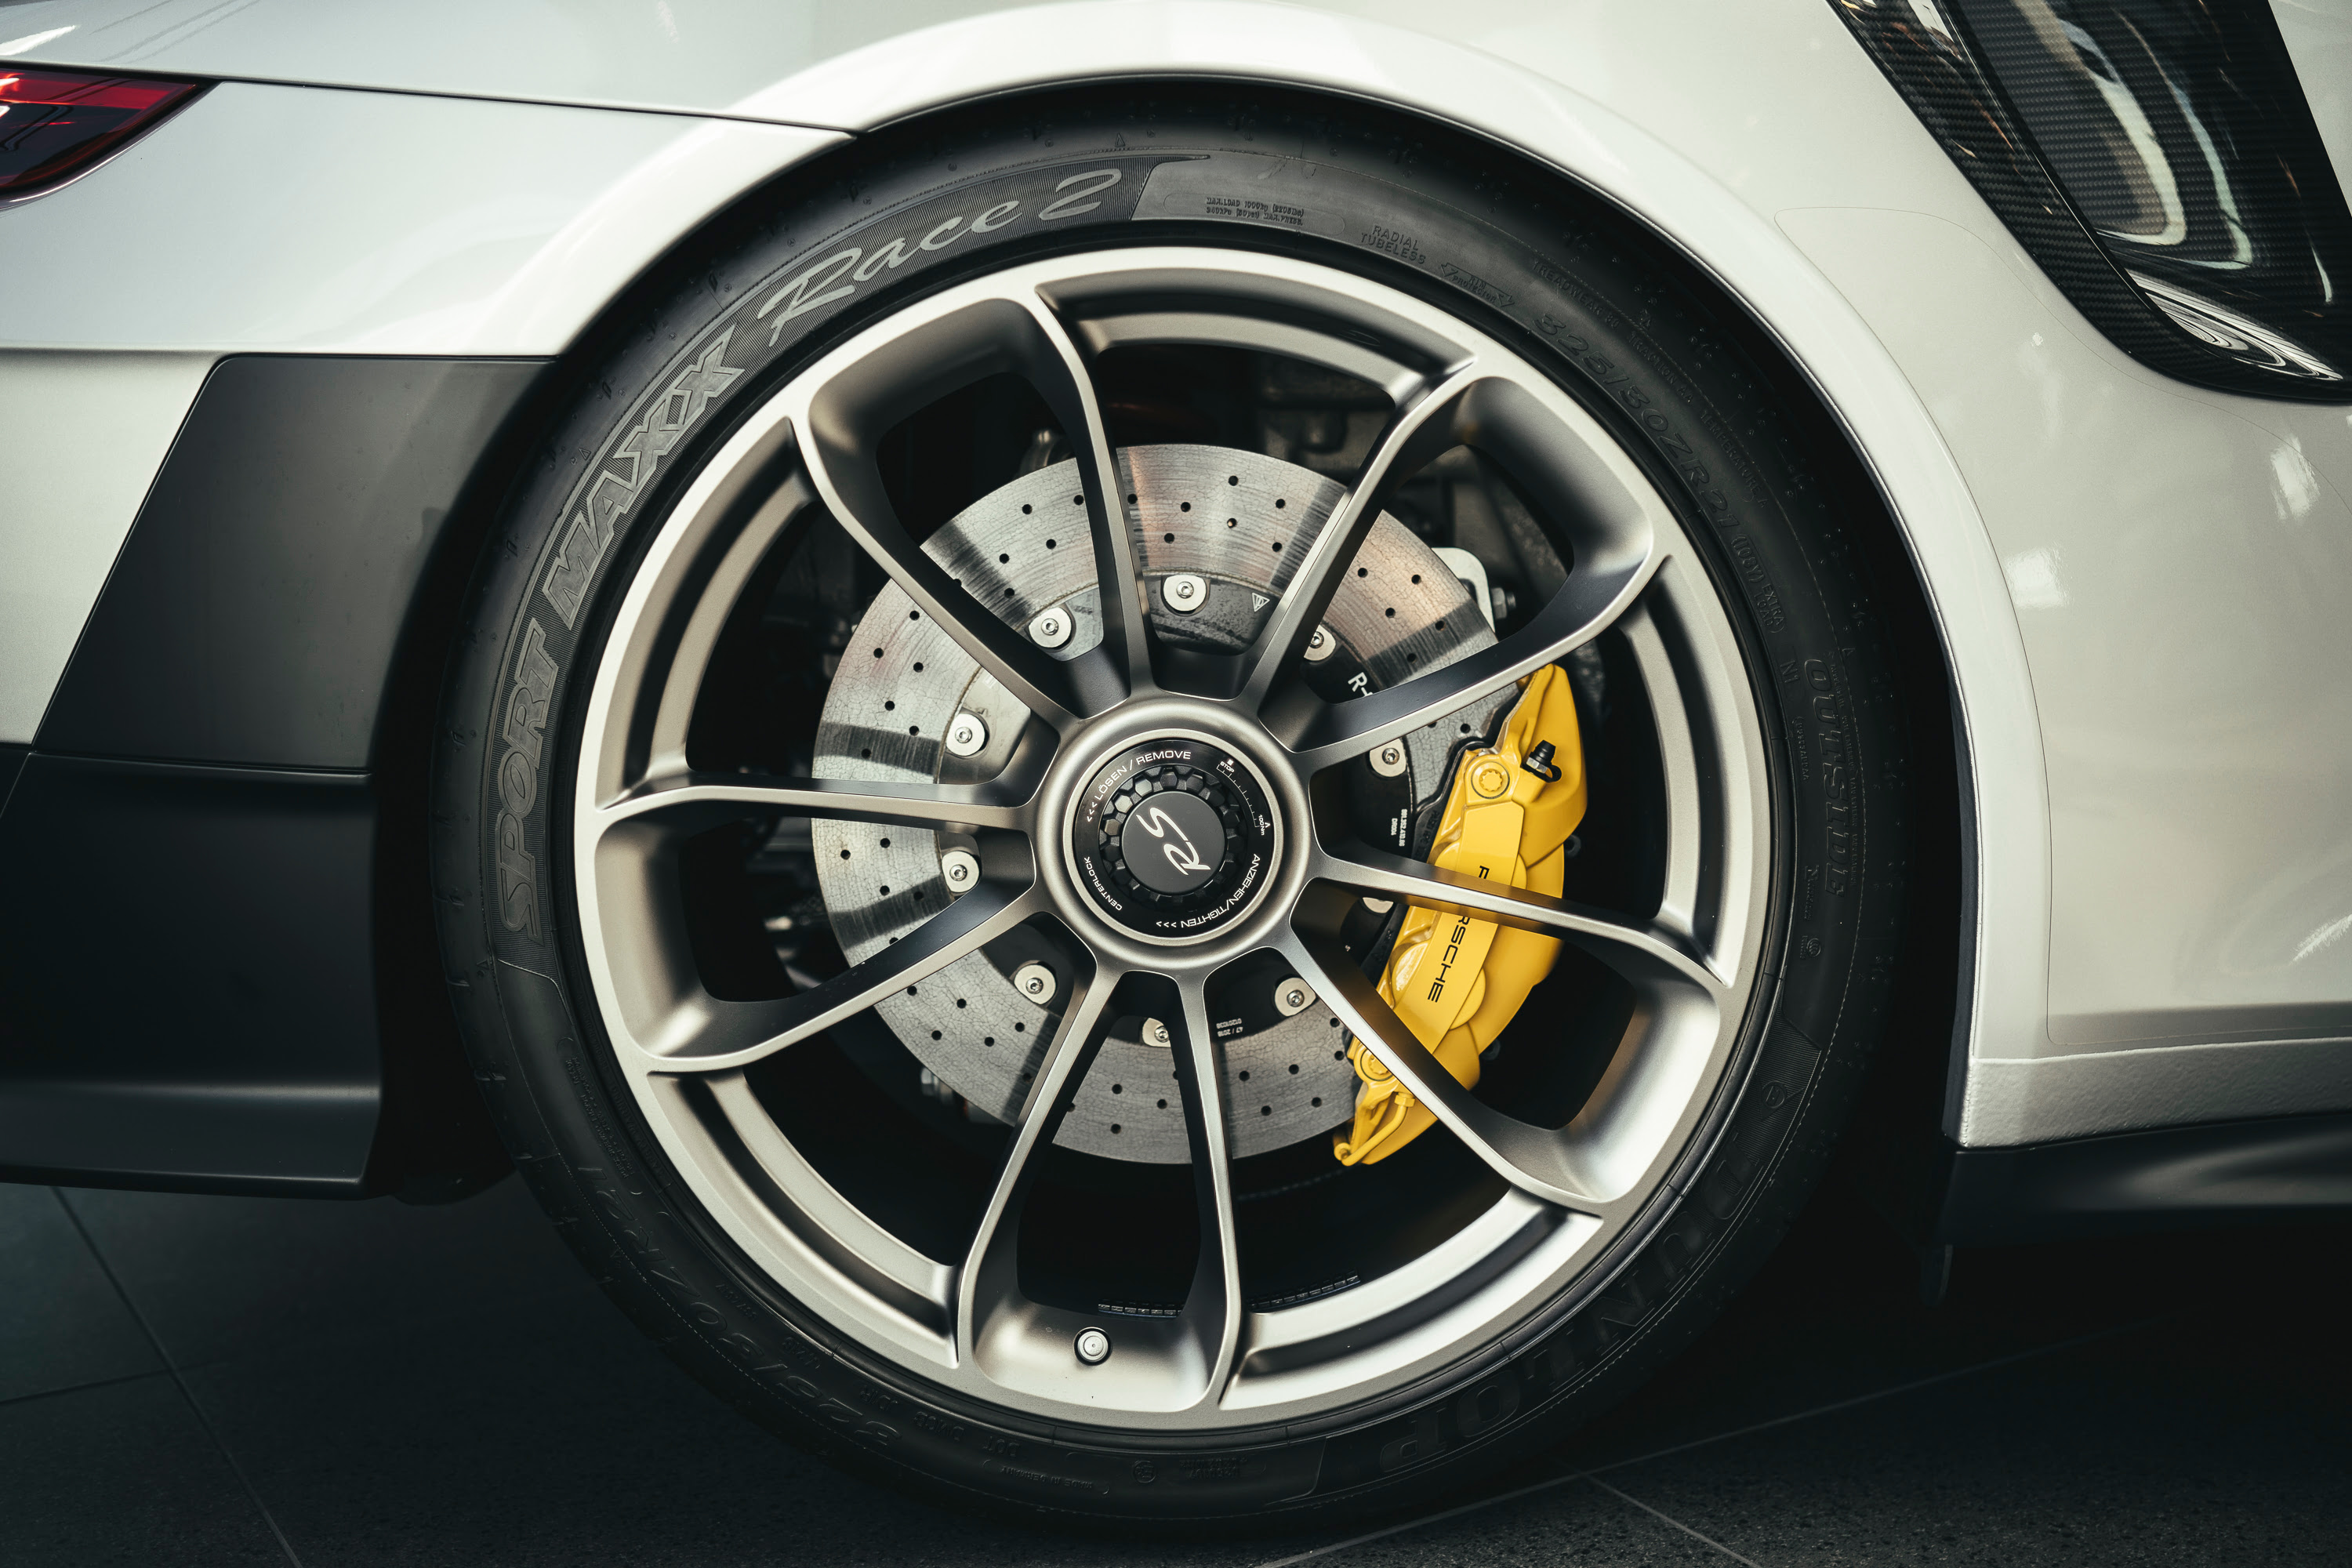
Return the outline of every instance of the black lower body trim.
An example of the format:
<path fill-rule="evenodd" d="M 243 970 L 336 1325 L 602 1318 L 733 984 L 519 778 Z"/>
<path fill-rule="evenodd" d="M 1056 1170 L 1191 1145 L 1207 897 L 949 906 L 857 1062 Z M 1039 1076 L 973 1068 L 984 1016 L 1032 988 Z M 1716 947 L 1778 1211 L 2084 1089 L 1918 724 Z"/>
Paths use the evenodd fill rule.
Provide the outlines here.
<path fill-rule="evenodd" d="M 2009 1244 L 2103 1234 L 2265 1221 L 2303 1220 L 2352 1211 L 2352 1111 L 2130 1132 L 2040 1146 L 1949 1150 L 1940 1204 L 1927 1239 L 1932 1245 Z"/>
<path fill-rule="evenodd" d="M 0 824 L 0 1179 L 362 1196 L 383 1101 L 383 1067 L 373 936 L 377 800 L 369 775 L 100 761 L 32 753 Z"/>

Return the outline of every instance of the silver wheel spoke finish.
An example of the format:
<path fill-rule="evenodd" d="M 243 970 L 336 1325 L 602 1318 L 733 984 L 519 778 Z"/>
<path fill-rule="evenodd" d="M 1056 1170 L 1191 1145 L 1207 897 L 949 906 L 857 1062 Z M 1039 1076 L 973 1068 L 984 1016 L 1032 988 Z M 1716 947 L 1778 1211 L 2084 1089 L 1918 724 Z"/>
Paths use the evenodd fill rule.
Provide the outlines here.
<path fill-rule="evenodd" d="M 1346 761 L 1381 741 L 1440 721 L 1474 701 L 1593 641 L 1628 611 L 1667 559 L 1679 530 L 1664 502 L 1586 411 L 1514 357 L 1491 348 L 1398 419 L 1358 488 L 1359 493 L 1393 482 L 1398 462 L 1424 461 L 1450 446 L 1473 443 L 1505 465 L 1546 513 L 1562 520 L 1576 558 L 1566 583 L 1526 626 L 1492 646 L 1397 686 L 1333 705 L 1314 701 L 1298 686 L 1274 681 L 1263 708 L 1266 724 L 1296 754 L 1297 764 L 1310 773 Z M 1338 571 L 1354 558 L 1352 547 L 1338 559 Z"/>
<path fill-rule="evenodd" d="M 1178 1071 L 1184 1091 L 1188 1130 L 1192 1142 L 1194 1179 L 1200 1211 L 1199 1258 L 1182 1317 L 1191 1321 L 1201 1351 L 1208 1362 L 1204 1397 L 1214 1402 L 1232 1375 L 1245 1312 L 1240 1268 L 1227 1104 L 1216 1044 L 1206 1005 L 1205 978 L 1196 973 L 1179 982 L 1182 1026 Z"/>
<path fill-rule="evenodd" d="M 1321 709 L 1308 723 L 1300 726 L 1293 742 L 1300 768 L 1312 773 L 1350 760 L 1381 740 L 1439 722 L 1483 695 L 1504 687 L 1595 640 L 1631 605 L 1661 562 L 1654 555 L 1612 575 L 1575 574 L 1535 619 L 1498 643 L 1398 687 Z"/>
<path fill-rule="evenodd" d="M 1100 412 L 1078 348 L 1035 290 L 1016 273 L 977 280 L 916 305 L 844 344 L 780 393 L 775 408 L 798 432 L 799 449 L 816 492 L 845 529 L 887 571 L 923 614 L 945 626 L 969 655 L 1044 721 L 1064 733 L 1127 697 L 1131 680 L 1148 680 L 1140 592 Z M 883 435 L 933 399 L 990 375 L 1008 372 L 1024 375 L 1062 422 L 1077 453 L 1111 649 L 1059 663 L 977 603 L 909 535 L 888 499 L 875 454 Z"/>
<path fill-rule="evenodd" d="M 1645 605 L 1635 605 L 1620 623 L 1652 697 L 1663 771 L 1670 780 L 1695 780 L 1700 764 L 1692 740 L 1688 715 L 1665 643 Z M 1667 791 L 1666 858 L 1657 923 L 1696 941 L 1701 925 L 1702 847 L 1706 831 L 1701 817 L 1701 794 L 1696 788 L 1685 786 Z"/>
<path fill-rule="evenodd" d="M 672 1000 L 639 1023 L 632 1018 L 626 1042 L 616 1037 L 615 1045 L 653 1070 L 710 1072 L 740 1068 L 783 1050 L 870 1008 L 886 996 L 923 981 L 1026 921 L 1045 907 L 1034 889 L 1012 897 L 985 887 L 959 900 L 906 940 L 809 991 L 783 998 L 753 1002 L 724 1000 L 711 996 L 684 975 L 671 974 Z"/>
<path fill-rule="evenodd" d="M 1303 260 L 1167 246 L 1024 262 L 921 299 L 844 341 L 748 412 L 658 526 L 625 592 L 590 691 L 565 841 L 593 1007 L 647 1122 L 682 1179 L 734 1243 L 810 1312 L 877 1358 L 1033 1422 L 1203 1434 L 1234 1424 L 1309 1420 L 1404 1387 L 1491 1344 L 1584 1279 L 1593 1259 L 1655 1202 L 1724 1079 L 1758 983 L 1770 837 L 1761 731 L 1738 639 L 1664 501 L 1602 426 L 1515 351 L 1423 301 Z M 1666 843 L 1657 912 L 1641 919 L 1436 868 L 1362 842 L 1316 795 L 1372 746 L 1442 721 L 1601 637 L 1655 726 Z M 1310 472 L 1328 516 L 1308 538 L 1295 489 L 1277 546 L 1300 557 L 1217 653 L 1153 631 L 1139 543 L 1093 371 L 1115 349 L 1199 344 L 1284 355 L 1380 386 L 1392 409 L 1343 497 Z M 1244 1073 L 1228 979 L 1261 1005 L 1273 954 L 1314 994 L 1290 1061 L 1346 1079 L 1329 1014 L 1374 1054 L 1502 1184 L 1491 1205 L 1401 1268 L 1329 1286 L 1286 1280 L 1242 1138 L 1282 1128 Z M 698 768 L 687 745 L 723 629 L 796 516 L 821 506 L 908 597 L 872 614 L 976 663 L 906 729 L 825 780 Z M 1471 916 L 1559 939 L 1577 974 L 1632 1014 L 1602 1083 L 1565 1127 L 1521 1121 L 1458 1084 L 1404 1027 L 1337 938 L 1339 913 L 1369 898 Z M 1331 616 L 1383 507 L 1405 480 L 1457 445 L 1497 467 L 1553 532 L 1567 582 L 1503 640 L 1345 702 L 1320 699 L 1301 679 L 1306 643 Z M 1069 448 L 1051 604 L 1101 617 L 1100 641 L 1065 659 L 1026 635 L 1039 604 L 992 615 L 896 514 L 876 454 L 889 431 L 942 396 L 1009 372 L 1035 390 Z M 1111 759 L 1184 741 L 1223 749 L 1264 786 L 1264 879 L 1196 936 L 1146 937 L 1087 900 L 1073 831 L 1103 805 L 1079 806 Z M 730 1001 L 706 986 L 686 908 L 686 857 L 698 834 L 778 821 L 761 856 L 856 850 L 864 904 L 824 907 L 836 935 L 887 907 L 895 924 L 854 939 L 866 962 L 788 996 Z M 923 1071 L 962 1139 L 1003 1139 L 969 1237 L 906 1226 L 803 1127 L 784 1100 L 835 1051 L 872 1071 Z M 1055 1139 L 1087 1092 L 1167 1138 L 1181 1099 L 1198 1250 L 1101 1304 L 1085 1246 L 1087 1159 Z M 911 987 L 971 1029 L 999 1077 L 984 1102 L 908 1029 Z M 953 701 L 987 719 L 987 757 L 948 752 L 936 720 Z M 1059 982 L 1008 1013 L 982 991 L 1048 969 Z M 1345 1089 L 1287 1080 L 1340 1123 Z M 1153 1199 L 1180 1247 L 1181 1188 Z M 1164 1022 L 1169 1044 L 1145 1058 L 1136 1025 Z M 1069 560 L 1083 505 L 1092 572 Z M 1107 1357 L 1074 1353 L 1084 1329 L 1108 1334 Z M 1088 1075 L 1118 1051 L 1124 1092 Z M 987 597 L 1009 591 L 989 550 Z"/>
<path fill-rule="evenodd" d="M 1637 988 L 1685 985 L 1716 1005 L 1727 999 L 1730 985 L 1689 948 L 1680 926 L 1640 923 L 1550 896 L 1439 868 L 1353 843 L 1341 853 L 1318 853 L 1309 873 L 1361 897 L 1401 900 L 1419 907 L 1475 916 L 1563 940 L 1594 955 Z"/>
<path fill-rule="evenodd" d="M 930 560 L 893 516 L 878 474 L 861 452 L 830 447 L 815 436 L 803 436 L 803 447 L 817 491 L 850 536 L 880 564 L 924 616 L 946 628 L 965 651 L 1036 715 L 1064 731 L 1082 721 L 1081 705 L 1061 671 L 1016 633 L 972 604 L 945 570 Z"/>
<path fill-rule="evenodd" d="M 1454 425 L 1480 378 L 1475 371 L 1459 371 L 1435 386 L 1419 386 L 1401 403 L 1341 504 L 1318 533 L 1253 649 L 1240 700 L 1249 710 L 1263 707 L 1281 673 L 1294 665 L 1326 613 L 1344 574 L 1399 483 L 1458 440 Z"/>
<path fill-rule="evenodd" d="M 1523 1123 L 1476 1100 L 1421 1045 L 1345 954 L 1312 942 L 1300 942 L 1286 953 L 1347 1026 L 1432 1113 L 1486 1164 L 1514 1187 L 1543 1202 L 1606 1220 L 1618 1217 L 1609 1195 L 1579 1166 L 1571 1142 L 1560 1133 Z"/>
<path fill-rule="evenodd" d="M 1028 795 L 999 784 L 971 786 L 917 785 L 811 779 L 770 782 L 757 775 L 687 773 L 646 782 L 599 812 L 608 828 L 625 823 L 656 823 L 688 833 L 757 813 L 825 816 L 843 820 L 920 826 L 1029 831 Z"/>
<path fill-rule="evenodd" d="M 1194 1170 L 1201 1211 L 1201 1251 L 1185 1302 L 1171 1317 L 1110 1319 L 1038 1304 L 1021 1292 L 1018 1275 L 1018 1234 L 1024 1202 L 1076 1078 L 1101 1046 L 1118 976 L 1104 969 L 1074 999 L 1024 1108 L 959 1278 L 956 1337 L 957 1356 L 1002 1389 L 1030 1393 L 1070 1391 L 1108 1409 L 1168 1413 L 1212 1406 L 1233 1373 L 1244 1321 L 1230 1172 L 1214 1049 L 1198 981 L 1181 985 L 1182 1039 L 1174 1046 L 1189 1124 L 1201 1154 Z M 1108 1326 L 1115 1352 L 1104 1363 L 1073 1373 L 1071 1343 L 1082 1328 Z"/>
<path fill-rule="evenodd" d="M 1086 501 L 1100 609 L 1105 624 L 1104 646 L 1116 651 L 1130 695 L 1156 689 L 1148 631 L 1149 613 L 1146 587 L 1127 524 L 1123 494 L 1099 403 L 1083 351 L 1043 298 L 1032 291 L 1021 302 L 1033 312 L 1051 356 L 1034 368 L 1044 374 L 1040 393 L 1061 421 L 1076 452 Z"/>
<path fill-rule="evenodd" d="M 786 1228 L 795 1240 L 892 1308 L 919 1321 L 935 1321 L 948 1309 L 952 1292 L 952 1271 L 887 1232 L 844 1198 L 779 1129 L 741 1072 L 730 1072 L 671 1082 L 673 1095 L 689 1083 L 703 1085 L 740 1140 L 745 1152 L 768 1177 L 800 1199 Z"/>
<path fill-rule="evenodd" d="M 1020 1203 L 1035 1174 L 1035 1163 L 1058 1119 L 1055 1112 L 1071 1091 L 1108 1023 L 1108 1011 L 1118 976 L 1097 970 L 1066 1009 L 1034 1081 L 958 1277 L 956 1337 L 959 1359 L 973 1360 L 991 1322 L 1004 1312 L 1019 1313 L 1025 1305 L 1018 1285 L 1017 1233 Z"/>

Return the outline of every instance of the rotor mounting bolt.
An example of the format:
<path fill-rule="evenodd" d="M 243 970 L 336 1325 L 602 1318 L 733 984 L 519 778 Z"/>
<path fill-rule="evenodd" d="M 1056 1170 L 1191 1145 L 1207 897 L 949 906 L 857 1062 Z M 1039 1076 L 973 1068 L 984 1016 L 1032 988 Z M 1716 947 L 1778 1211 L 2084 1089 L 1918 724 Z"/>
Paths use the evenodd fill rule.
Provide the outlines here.
<path fill-rule="evenodd" d="M 1073 618 L 1066 609 L 1056 606 L 1042 611 L 1029 623 L 1028 635 L 1036 645 L 1048 649 L 1058 648 L 1069 641 L 1073 631 Z"/>
<path fill-rule="evenodd" d="M 1320 663 L 1328 659 L 1337 649 L 1337 639 L 1325 626 L 1318 626 L 1303 652 L 1306 660 L 1310 663 Z"/>
<path fill-rule="evenodd" d="M 1285 1017 L 1295 1016 L 1307 1009 L 1317 1000 L 1314 991 L 1301 980 L 1294 977 L 1284 980 L 1276 988 L 1274 997 L 1277 1011 Z"/>
<path fill-rule="evenodd" d="M 1015 986 L 1022 995 L 1033 1003 L 1043 1005 L 1052 1000 L 1057 989 L 1057 984 L 1053 971 L 1042 963 L 1032 961 L 1018 966 L 1013 976 Z"/>
<path fill-rule="evenodd" d="M 1162 597 L 1171 610 L 1187 614 L 1198 611 L 1206 603 L 1207 584 L 1202 576 L 1193 574 L 1176 574 L 1164 578 L 1162 584 Z"/>
<path fill-rule="evenodd" d="M 961 848 L 950 848 L 942 855 L 940 864 L 942 877 L 952 894 L 968 891 L 977 885 L 980 873 L 980 863 L 973 852 Z"/>
<path fill-rule="evenodd" d="M 945 736 L 945 748 L 950 754 L 958 757 L 968 757 L 977 754 L 986 747 L 988 739 L 985 724 L 979 716 L 960 710 L 948 724 Z"/>
<path fill-rule="evenodd" d="M 1499 762 L 1489 760 L 1476 764 L 1472 770 L 1470 781 L 1473 793 L 1485 799 L 1498 799 L 1509 793 L 1511 783 L 1509 770 Z"/>
<path fill-rule="evenodd" d="M 1142 1022 L 1140 1032 L 1140 1040 L 1144 1045 L 1166 1048 L 1171 1047 L 1171 1038 L 1167 1026 L 1160 1020 L 1146 1017 Z"/>
<path fill-rule="evenodd" d="M 1100 1365 L 1109 1358 L 1112 1348 L 1109 1337 L 1102 1328 L 1089 1326 L 1079 1331 L 1074 1340 L 1074 1350 L 1078 1361 L 1087 1366 Z"/>
<path fill-rule="evenodd" d="M 1367 897 L 1361 900 L 1365 909 L 1377 915 L 1387 915 L 1393 908 L 1393 901 L 1390 900 Z"/>
<path fill-rule="evenodd" d="M 1370 764 L 1376 774 L 1384 777 L 1401 777 L 1406 770 L 1406 749 L 1402 740 L 1384 742 L 1373 748 L 1369 754 Z"/>

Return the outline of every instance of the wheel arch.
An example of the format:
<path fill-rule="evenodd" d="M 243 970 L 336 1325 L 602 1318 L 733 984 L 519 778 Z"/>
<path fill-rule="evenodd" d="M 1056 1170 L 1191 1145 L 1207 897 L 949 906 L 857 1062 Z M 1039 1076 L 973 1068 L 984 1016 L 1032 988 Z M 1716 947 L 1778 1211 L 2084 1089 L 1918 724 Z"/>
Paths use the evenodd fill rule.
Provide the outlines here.
<path fill-rule="evenodd" d="M 1486 55 L 1394 28 L 1256 5 L 1171 7 L 1274 16 L 1443 50 L 1446 65 L 1412 95 L 1372 66 L 1302 86 L 1280 53 L 1290 25 L 1209 69 L 1127 69 L 1125 83 L 1188 93 L 1253 93 L 1294 109 L 1319 106 L 1382 117 L 1569 189 L 1643 234 L 1690 289 L 1738 325 L 1748 357 L 1793 410 L 1811 460 L 1854 515 L 1873 580 L 1888 597 L 1906 710 L 1913 715 L 1918 869 L 1913 882 L 1895 1032 L 1920 1044 L 1881 1072 L 1879 1124 L 1897 1128 L 1888 1159 L 1906 1166 L 1944 1131 L 1988 984 L 2013 995 L 2024 973 L 1992 976 L 1977 934 L 1989 902 L 2042 923 L 2047 895 L 2038 728 L 2014 722 L 2021 692 L 2030 720 L 2021 644 L 1981 521 L 1932 420 L 1863 321 L 1788 239 L 1705 173 L 1641 129 L 1560 87 Z M 410 612 L 379 738 L 385 784 L 383 919 L 376 957 L 386 1012 L 387 1087 L 404 1079 L 417 1088 L 389 1097 L 370 1172 L 395 1188 L 471 1085 L 449 1075 L 459 1056 L 443 986 L 433 937 L 433 891 L 425 874 L 427 788 L 443 668 L 483 547 L 564 410 L 593 384 L 596 368 L 629 334 L 647 302 L 690 279 L 700 257 L 773 208 L 973 115 L 1049 112 L 1055 104 L 1101 94 L 1119 38 L 1095 37 L 1014 73 L 1000 43 L 1020 14 L 1002 13 L 907 35 L 805 70 L 742 106 L 805 122 L 853 119 L 827 106 L 863 102 L 851 139 L 819 147 L 687 226 L 586 322 L 482 457 Z M 2014 822 L 2030 816 L 2032 853 L 1988 870 L 1979 851 L 1990 811 Z M 909 70 L 910 61 L 944 56 L 980 62 L 959 85 Z M 2031 955 L 2031 998 L 2038 1003 L 2044 943 L 2011 943 L 2005 966 Z M 1988 803 L 1982 781 L 1998 763 L 2010 784 Z"/>

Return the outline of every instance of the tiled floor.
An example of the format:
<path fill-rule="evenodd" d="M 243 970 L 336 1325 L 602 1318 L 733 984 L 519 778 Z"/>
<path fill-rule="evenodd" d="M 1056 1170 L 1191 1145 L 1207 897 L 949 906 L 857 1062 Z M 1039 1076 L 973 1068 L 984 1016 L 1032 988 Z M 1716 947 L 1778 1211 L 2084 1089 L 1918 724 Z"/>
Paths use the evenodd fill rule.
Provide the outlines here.
<path fill-rule="evenodd" d="M 670 1365 L 600 1298 L 512 1181 L 470 1203 L 437 1210 L 0 1186 L 0 1562 L 12 1565 L 679 1563 L 1100 1565 L 1104 1568 L 1428 1565 L 2352 1563 L 2352 1226 L 1962 1253 L 1946 1307 L 1918 1306 L 1913 1261 L 1841 1188 L 1827 1189 L 1769 1268 L 1696 1348 L 1633 1402 L 1563 1447 L 1494 1478 L 1485 1498 L 1433 1517 L 1358 1532 L 1181 1546 L 1024 1532 L 919 1508 L 845 1479 L 752 1429 Z"/>

